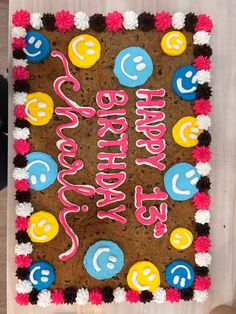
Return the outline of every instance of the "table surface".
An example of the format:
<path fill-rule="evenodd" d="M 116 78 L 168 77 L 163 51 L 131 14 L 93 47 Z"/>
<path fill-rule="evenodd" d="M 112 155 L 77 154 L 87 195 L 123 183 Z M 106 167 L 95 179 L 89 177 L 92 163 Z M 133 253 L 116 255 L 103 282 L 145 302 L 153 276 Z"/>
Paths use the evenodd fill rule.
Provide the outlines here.
<path fill-rule="evenodd" d="M 234 226 L 236 219 L 236 120 L 235 86 L 236 82 L 236 38 L 235 34 L 236 26 L 236 0 L 167 0 L 163 1 L 153 0 L 146 1 L 138 0 L 122 0 L 116 1 L 100 0 L 85 0 L 81 1 L 67 0 L 10 0 L 10 15 L 17 9 L 22 8 L 30 10 L 43 12 L 48 11 L 54 12 L 60 9 L 65 8 L 75 13 L 79 9 L 91 14 L 98 12 L 106 12 L 116 9 L 121 12 L 130 9 L 134 9 L 138 12 L 147 11 L 155 12 L 163 9 L 168 10 L 172 13 L 179 11 L 187 12 L 208 13 L 213 19 L 215 26 L 212 35 L 212 45 L 214 53 L 213 60 L 212 79 L 214 111 L 211 115 L 213 124 L 210 131 L 213 136 L 212 148 L 213 152 L 212 167 L 213 165 L 212 179 L 214 183 L 211 191 L 212 199 L 211 209 L 212 213 L 211 228 L 213 262 L 211 267 L 212 287 L 209 292 L 209 299 L 205 304 L 187 303 L 181 302 L 176 305 L 166 304 L 158 305 L 153 303 L 146 305 L 142 304 L 134 305 L 127 304 L 117 305 L 104 305 L 100 307 L 88 306 L 81 308 L 75 305 L 71 306 L 51 306 L 44 310 L 36 306 L 18 307 L 14 301 L 15 291 L 14 238 L 14 191 L 11 176 L 11 161 L 9 165 L 8 230 L 8 239 L 7 243 L 8 249 L 8 287 L 7 291 L 8 314 L 21 314 L 25 313 L 36 314 L 46 313 L 50 314 L 83 313 L 123 313 L 146 313 L 150 314 L 159 312 L 181 314 L 203 314 L 208 313 L 215 306 L 223 303 L 236 305 L 235 292 L 236 266 L 236 230 Z M 13 156 L 12 145 L 12 139 L 10 136 L 9 156 Z M 13 125 L 12 116 L 9 121 L 11 130 Z"/>

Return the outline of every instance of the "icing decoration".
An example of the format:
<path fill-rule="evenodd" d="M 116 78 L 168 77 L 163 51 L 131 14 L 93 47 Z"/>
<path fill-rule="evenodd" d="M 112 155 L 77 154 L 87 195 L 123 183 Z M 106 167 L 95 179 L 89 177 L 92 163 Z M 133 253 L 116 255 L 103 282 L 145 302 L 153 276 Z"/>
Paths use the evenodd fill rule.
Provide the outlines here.
<path fill-rule="evenodd" d="M 76 299 L 77 291 L 77 289 L 73 287 L 66 287 L 64 291 L 64 303 L 67 304 L 71 304 L 75 303 Z"/>
<path fill-rule="evenodd" d="M 208 83 L 203 83 L 205 84 L 200 85 L 199 84 L 196 92 L 197 98 L 209 99 L 212 95 L 212 89 L 209 85 L 208 87 Z"/>
<path fill-rule="evenodd" d="M 31 15 L 30 19 L 30 23 L 33 28 L 38 30 L 43 27 L 42 18 L 42 17 L 41 13 L 37 12 L 33 12 Z"/>
<path fill-rule="evenodd" d="M 196 77 L 197 75 L 197 80 L 199 84 L 209 83 L 211 79 L 211 75 L 209 71 L 205 70 L 201 70 L 197 72 Z"/>
<path fill-rule="evenodd" d="M 182 32 L 176 31 L 172 31 L 167 33 L 162 37 L 161 44 L 162 51 L 169 56 L 178 56 L 182 54 L 183 54 L 186 49 L 187 45 L 187 41 L 186 38 Z"/>
<path fill-rule="evenodd" d="M 211 242 L 209 238 L 210 237 L 204 236 L 199 236 L 201 237 L 197 237 L 194 242 L 194 248 L 196 252 L 207 252 L 211 246 Z"/>
<path fill-rule="evenodd" d="M 31 195 L 29 189 L 28 191 L 24 191 L 20 192 L 21 191 L 16 191 L 15 198 L 18 202 L 29 202 L 31 198 Z"/>
<path fill-rule="evenodd" d="M 18 279 L 25 280 L 28 278 L 29 272 L 27 268 L 17 268 L 16 271 L 16 276 Z"/>
<path fill-rule="evenodd" d="M 200 176 L 195 167 L 190 164 L 186 163 L 178 163 L 173 166 L 167 170 L 164 176 L 164 181 L 165 189 L 166 191 L 173 200 L 184 201 L 189 199 L 193 197 L 198 191 L 197 187 L 196 189 L 196 184 L 200 177 Z"/>
<path fill-rule="evenodd" d="M 32 264 L 29 269 L 30 273 L 29 275 L 29 279 L 35 289 L 40 291 L 41 290 L 45 289 L 51 286 L 55 279 L 55 272 L 52 266 L 49 262 L 45 261 L 39 261 Z"/>
<path fill-rule="evenodd" d="M 51 304 L 51 291 L 46 289 L 45 289 L 41 291 L 40 291 L 38 295 L 38 300 L 37 305 L 42 307 L 45 308 Z"/>
<path fill-rule="evenodd" d="M 124 254 L 120 247 L 115 243 L 111 241 L 106 241 L 102 240 L 104 241 L 99 241 L 93 244 L 87 251 L 83 261 L 86 270 L 90 276 L 98 280 L 100 280 L 114 277 L 118 273 L 120 272 L 124 265 Z"/>
<path fill-rule="evenodd" d="M 184 28 L 185 24 L 185 14 L 181 12 L 178 12 L 174 13 L 172 17 L 172 21 L 171 24 L 174 29 L 179 30 L 183 28 Z"/>
<path fill-rule="evenodd" d="M 17 293 L 29 293 L 31 292 L 33 288 L 31 282 L 27 280 L 18 280 L 16 284 L 16 289 Z"/>
<path fill-rule="evenodd" d="M 199 71 L 200 70 L 210 70 L 211 66 L 211 61 L 208 57 L 204 56 L 199 56 L 194 60 L 193 64 L 195 68 Z"/>
<path fill-rule="evenodd" d="M 13 27 L 11 31 L 12 37 L 15 38 L 19 39 L 21 38 L 25 38 L 27 34 L 26 30 L 24 29 L 26 28 L 20 27 Z"/>
<path fill-rule="evenodd" d="M 191 101 L 196 99 L 196 91 L 198 86 L 196 73 L 197 75 L 197 69 L 192 66 L 188 65 L 185 65 L 176 70 L 176 71 L 172 80 L 172 87 L 174 91 L 180 98 L 184 100 Z"/>
<path fill-rule="evenodd" d="M 164 303 L 166 300 L 166 292 L 164 288 L 160 287 L 158 287 L 153 293 L 153 298 L 154 302 L 155 302 L 159 304 Z"/>
<path fill-rule="evenodd" d="M 22 203 L 18 203 L 16 206 L 16 215 L 21 217 L 25 217 L 26 219 L 26 217 L 31 215 L 31 214 L 34 210 L 31 203 L 24 202 Z"/>
<path fill-rule="evenodd" d="M 132 304 L 132 303 L 136 303 L 139 302 L 140 298 L 140 294 L 136 291 L 132 289 L 129 289 L 126 293 L 126 300 Z"/>
<path fill-rule="evenodd" d="M 29 186 L 30 188 L 28 180 L 24 179 L 20 180 L 16 180 L 15 183 L 15 189 L 19 191 L 25 191 L 29 190 Z"/>
<path fill-rule="evenodd" d="M 196 45 L 195 44 L 193 53 L 195 57 L 196 58 L 202 55 L 202 56 L 210 58 L 212 54 L 212 48 L 209 46 L 205 44 L 203 45 Z"/>
<path fill-rule="evenodd" d="M 198 136 L 202 133 L 201 128 L 200 128 L 198 123 L 198 119 L 192 116 L 186 116 L 177 121 L 175 125 L 173 126 L 172 131 L 172 135 L 175 142 L 179 145 L 183 147 L 192 147 L 197 145 L 198 143 Z"/>
<path fill-rule="evenodd" d="M 13 38 L 12 44 L 12 48 L 15 49 L 22 49 L 26 47 L 26 43 L 24 38 L 20 37 L 21 38 Z M 14 63 L 13 64 L 14 66 Z"/>
<path fill-rule="evenodd" d="M 20 217 L 16 217 L 15 224 L 17 230 L 26 230 L 28 227 L 28 222 L 29 224 L 28 218 L 19 216 Z"/>
<path fill-rule="evenodd" d="M 15 105 L 24 104 L 27 100 L 27 93 L 21 92 L 17 92 L 13 94 L 13 104 Z"/>
<path fill-rule="evenodd" d="M 12 52 L 12 54 L 13 58 L 19 60 L 19 59 L 22 60 L 26 60 L 26 56 L 23 50 L 21 49 L 14 49 Z"/>
<path fill-rule="evenodd" d="M 196 168 L 199 174 L 204 177 L 204 176 L 208 176 L 210 173 L 211 169 L 211 165 L 207 162 L 203 163 L 204 162 L 199 162 L 196 164 Z"/>
<path fill-rule="evenodd" d="M 15 249 L 15 254 L 18 255 L 26 255 L 31 254 L 33 250 L 32 243 L 29 242 L 27 243 L 16 244 Z"/>
<path fill-rule="evenodd" d="M 118 304 L 125 302 L 126 298 L 126 292 L 124 288 L 118 287 L 115 289 L 114 289 L 113 293 L 114 297 L 114 301 L 117 305 Z"/>
<path fill-rule="evenodd" d="M 15 299 L 17 304 L 24 306 L 22 305 L 28 305 L 29 303 L 29 294 L 27 293 L 21 294 L 23 293 L 17 293 Z"/>
<path fill-rule="evenodd" d="M 26 243 L 30 241 L 30 239 L 26 231 L 27 230 L 18 230 L 15 234 L 15 238 L 19 244 L 24 243 Z"/>
<path fill-rule="evenodd" d="M 191 231 L 185 228 L 180 227 L 173 230 L 170 236 L 170 242 L 172 246 L 178 250 L 184 250 L 191 246 L 193 239 L 193 235 Z"/>
<path fill-rule="evenodd" d="M 211 263 L 212 258 L 210 254 L 208 253 L 196 253 L 195 256 L 195 261 L 197 265 L 202 267 L 204 266 L 208 267 Z"/>
<path fill-rule="evenodd" d="M 202 291 L 196 290 L 194 290 L 194 295 L 193 300 L 197 302 L 197 303 L 201 303 L 205 302 L 208 298 L 208 291 L 206 290 Z"/>
<path fill-rule="evenodd" d="M 210 146 L 196 146 L 192 151 L 192 156 L 197 162 L 202 162 L 204 163 L 210 160 L 211 158 L 211 151 L 209 147 Z"/>
<path fill-rule="evenodd" d="M 28 162 L 26 168 L 29 174 L 30 187 L 34 190 L 39 191 L 43 190 L 47 188 L 54 183 L 57 178 L 58 168 L 57 164 L 53 158 L 48 154 L 41 152 L 31 152 L 33 153 L 29 153 L 26 157 Z"/>
<path fill-rule="evenodd" d="M 24 10 L 19 10 L 15 12 L 12 17 L 12 24 L 19 27 L 27 28 L 29 26 L 30 22 L 30 13 L 28 11 Z"/>
<path fill-rule="evenodd" d="M 211 218 L 210 211 L 208 210 L 198 210 L 195 214 L 195 220 L 196 222 L 204 225 L 205 223 L 209 223 L 210 221 L 210 216 Z"/>
<path fill-rule="evenodd" d="M 159 287 L 160 283 L 160 274 L 158 268 L 152 263 L 148 261 L 139 261 L 132 265 L 129 270 L 127 277 L 127 282 L 130 288 L 140 293 L 142 291 L 147 290 L 152 292 L 156 290 Z"/>
<path fill-rule="evenodd" d="M 17 59 L 13 58 L 13 66 L 18 66 L 27 67 L 28 65 L 28 60 L 26 59 Z"/>
<path fill-rule="evenodd" d="M 137 28 L 138 26 L 138 16 L 134 11 L 130 10 L 129 11 L 125 11 L 123 15 L 124 20 L 123 21 L 123 25 L 126 30 L 133 30 Z"/>
<path fill-rule="evenodd" d="M 163 152 L 165 148 L 165 141 L 163 138 L 166 130 L 165 123 L 158 123 L 165 119 L 165 114 L 159 110 L 165 106 L 165 101 L 160 99 L 156 99 L 156 97 L 162 97 L 166 94 L 164 89 L 156 90 L 152 90 L 140 89 L 136 92 L 136 96 L 140 99 L 136 104 L 136 114 L 144 117 L 135 121 L 135 127 L 136 131 L 144 134 L 148 139 L 146 140 L 141 139 L 136 142 L 137 147 L 145 147 L 148 152 L 154 156 L 142 158 L 137 158 L 134 162 L 138 165 L 147 165 L 156 168 L 160 170 L 165 170 L 165 165 L 160 161 L 165 158 L 165 154 Z M 151 111 L 149 109 L 158 109 Z"/>
<path fill-rule="evenodd" d="M 124 49 L 119 52 L 115 59 L 114 72 L 120 84 L 129 87 L 136 87 L 144 84 L 152 74 L 153 70 L 153 63 L 151 58 L 147 52 L 142 48 L 134 46 L 130 47 Z"/>
<path fill-rule="evenodd" d="M 198 236 L 209 236 L 210 231 L 210 227 L 208 223 L 206 223 L 203 225 L 199 223 L 196 223 L 195 225 L 195 229 Z"/>
<path fill-rule="evenodd" d="M 26 54 L 27 58 L 28 61 L 34 63 L 39 62 L 43 60 L 49 55 L 50 51 L 50 44 L 48 40 L 44 35 L 39 32 L 28 32 L 25 38 L 26 42 L 26 48 L 23 49 L 24 53 Z"/>
<path fill-rule="evenodd" d="M 43 243 L 51 241 L 58 233 L 59 229 L 59 227 L 58 223 L 56 219 L 51 213 L 43 211 L 39 211 L 30 216 L 28 229 L 27 231 L 30 238 L 32 242 L 36 242 Z"/>
<path fill-rule="evenodd" d="M 13 174 L 12 175 L 15 180 L 16 180 L 28 179 L 29 176 L 25 168 L 16 168 L 13 170 Z"/>
<path fill-rule="evenodd" d="M 116 32 L 122 29 L 123 19 L 123 18 L 122 14 L 116 11 L 115 11 L 107 14 L 106 19 L 106 27 L 108 31 Z"/>
<path fill-rule="evenodd" d="M 193 289 L 194 288 L 190 287 L 189 288 L 181 290 L 181 299 L 185 301 L 189 301 L 193 299 Z"/>
<path fill-rule="evenodd" d="M 199 115 L 204 114 L 206 115 L 211 111 L 212 107 L 210 100 L 204 99 L 198 99 L 194 101 L 196 102 L 195 103 L 193 108 L 195 112 L 196 115 L 201 114 Z"/>
<path fill-rule="evenodd" d="M 202 31 L 202 30 L 207 32 L 211 32 L 213 28 L 213 23 L 211 19 L 208 15 L 204 14 L 199 14 L 197 18 L 198 18 L 198 20 L 196 26 L 195 31 Z"/>
<path fill-rule="evenodd" d="M 210 205 L 210 201 L 211 202 L 209 194 L 208 194 L 204 192 L 199 192 L 194 195 L 193 200 L 194 206 L 198 209 L 208 209 Z"/>
<path fill-rule="evenodd" d="M 196 45 L 205 45 L 203 44 L 209 45 L 210 41 L 210 34 L 208 32 L 201 30 L 203 31 L 200 31 L 196 32 L 193 36 L 193 44 Z"/>
<path fill-rule="evenodd" d="M 89 293 L 89 300 L 91 304 L 98 305 L 102 304 L 102 294 L 101 289 L 97 288 L 93 288 L 95 289 L 91 289 Z"/>
<path fill-rule="evenodd" d="M 211 125 L 211 120 L 209 116 L 205 115 L 198 115 L 197 118 L 197 122 L 199 129 L 205 130 L 209 130 L 208 129 Z"/>
<path fill-rule="evenodd" d="M 146 291 L 142 291 L 140 294 L 140 302 L 145 303 L 143 304 L 151 302 L 153 300 L 153 296 L 152 292 L 145 290 Z"/>
<path fill-rule="evenodd" d="M 61 90 L 61 85 L 66 82 L 72 82 L 74 91 L 78 91 L 80 89 L 80 85 L 76 78 L 71 75 L 66 57 L 61 53 L 57 51 L 52 51 L 52 57 L 59 57 L 62 61 L 65 72 L 65 76 L 58 77 L 54 82 L 54 89 L 56 93 L 69 107 L 56 107 L 56 114 L 65 116 L 69 118 L 71 122 L 57 126 L 56 132 L 60 139 L 57 143 L 58 147 L 61 152 L 59 155 L 58 159 L 60 163 L 65 169 L 61 170 L 58 175 L 58 181 L 63 185 L 58 192 L 58 197 L 60 201 L 65 207 L 60 213 L 59 216 L 60 221 L 66 232 L 70 237 L 72 241 L 72 247 L 68 250 L 60 255 L 60 259 L 64 261 L 70 258 L 76 253 L 79 243 L 79 239 L 67 222 L 66 217 L 68 213 L 81 211 L 79 206 L 68 201 L 64 192 L 72 190 L 86 196 L 92 196 L 95 192 L 94 187 L 87 185 L 73 185 L 65 180 L 64 176 L 69 175 L 74 175 L 79 170 L 83 169 L 83 162 L 80 160 L 75 160 L 71 166 L 65 159 L 65 157 L 69 157 L 76 158 L 77 146 L 76 142 L 63 134 L 63 129 L 77 127 L 79 123 L 77 113 L 84 117 L 89 118 L 93 117 L 95 114 L 95 110 L 90 107 L 82 107 L 64 95 L 64 94 Z"/>
<path fill-rule="evenodd" d="M 86 34 L 82 34 L 73 38 L 70 42 L 68 48 L 68 55 L 71 62 L 77 67 L 86 69 L 91 67 L 100 59 L 101 51 L 101 46 L 99 41 L 94 37 L 90 35 Z"/>
<path fill-rule="evenodd" d="M 29 133 L 29 128 L 21 128 L 15 127 L 13 131 L 13 135 L 14 139 L 25 139 L 25 140 L 29 138 L 30 132 Z"/>
<path fill-rule="evenodd" d="M 155 226 L 154 228 L 154 232 L 153 234 L 155 238 L 159 238 L 163 236 L 167 231 L 167 228 L 166 223 L 165 225 L 162 221 L 158 221 Z"/>
<path fill-rule="evenodd" d="M 209 132 L 207 131 L 202 131 L 204 132 L 200 134 L 198 138 L 199 141 L 198 146 L 209 146 L 211 142 L 211 136 Z"/>
<path fill-rule="evenodd" d="M 17 155 L 18 154 L 25 155 L 29 152 L 30 148 L 30 143 L 26 140 L 22 139 L 18 139 L 14 141 L 14 149 Z"/>
<path fill-rule="evenodd" d="M 169 285 L 175 288 L 180 289 L 185 289 L 191 286 L 193 283 L 195 275 L 192 266 L 187 262 L 183 260 L 176 260 L 167 266 L 166 270 L 166 274 L 165 278 Z"/>
<path fill-rule="evenodd" d="M 171 27 L 171 21 L 172 19 L 170 14 L 168 13 L 170 12 L 162 11 L 157 13 L 156 12 L 155 19 L 155 23 L 154 25 L 157 31 L 161 31 L 164 32 Z"/>
<path fill-rule="evenodd" d="M 90 17 L 89 23 L 92 30 L 93 29 L 95 31 L 100 32 L 104 31 L 106 27 L 106 23 L 105 18 L 102 14 L 94 14 L 94 15 Z"/>
<path fill-rule="evenodd" d="M 139 22 L 138 28 L 143 31 L 149 31 L 154 28 L 154 22 L 155 24 L 154 15 L 148 12 L 142 12 L 138 17 L 138 24 Z"/>
<path fill-rule="evenodd" d="M 108 286 L 107 286 L 103 288 L 102 289 L 102 295 L 104 303 L 109 303 L 113 302 L 114 298 L 113 293 L 113 288 L 112 288 Z"/>
<path fill-rule="evenodd" d="M 143 225 L 151 225 L 156 224 L 154 227 L 154 238 L 158 238 L 162 237 L 167 230 L 166 225 L 162 223 L 167 220 L 167 215 L 168 209 L 166 203 L 162 202 L 158 208 L 155 206 L 151 206 L 147 209 L 142 203 L 148 201 L 166 200 L 169 196 L 164 192 L 163 192 L 157 187 L 153 188 L 153 193 L 149 194 L 144 194 L 141 186 L 135 186 L 135 206 L 136 210 L 135 214 L 137 221 Z M 158 223 L 157 220 L 161 220 Z M 150 215 L 147 215 L 147 211 L 148 213 Z"/>
<path fill-rule="evenodd" d="M 84 31 L 85 30 L 89 28 L 89 18 L 85 12 L 80 11 L 76 13 L 74 17 L 74 23 L 76 28 Z"/>
<path fill-rule="evenodd" d="M 171 288 L 166 288 L 166 301 L 168 301 L 172 303 L 176 302 L 178 303 L 180 301 L 181 297 L 181 293 L 178 289 L 174 288 L 169 287 Z"/>
<path fill-rule="evenodd" d="M 14 91 L 19 92 L 24 92 L 28 93 L 30 90 L 30 84 L 26 81 L 22 80 L 18 80 L 16 81 L 15 81 L 13 85 Z"/>
<path fill-rule="evenodd" d="M 197 276 L 195 279 L 194 284 L 194 289 L 201 291 L 207 290 L 209 289 L 211 285 L 211 281 L 210 277 L 206 276 L 202 277 L 201 276 Z"/>
<path fill-rule="evenodd" d="M 19 66 L 15 66 L 17 67 L 13 67 L 13 79 L 16 80 L 28 80 L 29 78 L 29 72 L 25 67 Z"/>
<path fill-rule="evenodd" d="M 195 29 L 198 19 L 196 15 L 193 13 L 191 12 L 187 14 L 185 18 L 185 27 L 186 31 L 194 32 L 195 30 Z"/>
<path fill-rule="evenodd" d="M 18 155 L 20 154 L 16 155 L 15 156 L 13 160 L 13 163 L 15 167 L 23 168 L 26 167 L 27 163 L 26 157 L 22 155 Z"/>
<path fill-rule="evenodd" d="M 46 13 L 44 15 L 43 13 L 42 21 L 43 25 L 46 30 L 51 31 L 55 30 L 55 24 L 56 20 L 54 14 Z"/>
<path fill-rule="evenodd" d="M 59 32 L 63 32 L 70 31 L 74 26 L 74 17 L 73 15 L 68 12 L 70 11 L 61 10 L 55 14 L 55 25 Z"/>
<path fill-rule="evenodd" d="M 19 105 L 15 106 L 14 110 L 14 114 L 17 119 L 21 119 L 21 120 L 26 118 L 27 116 L 25 110 L 25 106 L 23 105 Z"/>
<path fill-rule="evenodd" d="M 79 290 L 78 288 L 76 299 L 76 303 L 79 305 L 84 305 L 88 303 L 89 299 L 89 291 L 87 289 L 81 288 Z"/>
<path fill-rule="evenodd" d="M 126 168 L 126 163 L 115 163 L 116 158 L 124 159 L 126 157 L 127 145 L 127 134 L 123 133 L 127 130 L 128 125 L 126 119 L 122 117 L 123 118 L 114 119 L 98 118 L 98 124 L 102 126 L 98 132 L 98 136 L 103 137 L 106 133 L 108 131 L 114 134 L 121 134 L 121 139 L 117 141 L 98 141 L 98 145 L 100 148 L 108 146 L 119 146 L 120 153 L 99 153 L 97 157 L 101 160 L 108 160 L 108 164 L 99 163 L 97 167 L 99 170 L 110 169 L 119 169 L 121 170 Z M 102 207 L 124 199 L 126 197 L 125 193 L 114 190 L 126 181 L 126 172 L 112 173 L 107 173 L 99 172 L 96 177 L 96 181 L 99 186 L 96 193 L 103 196 L 104 198 L 97 201 L 97 206 Z M 127 103 L 128 97 L 126 93 L 122 91 L 110 90 L 102 90 L 97 93 L 96 101 L 100 109 L 98 112 L 98 117 L 108 117 L 111 115 L 125 115 L 127 109 L 112 109 L 114 105 L 123 106 Z M 99 219 L 108 218 L 113 219 L 122 224 L 126 223 L 126 218 L 122 217 L 118 213 L 125 211 L 126 207 L 121 205 L 116 208 L 111 209 L 107 211 L 99 211 L 97 215 Z M 113 183 L 107 184 L 104 179 L 110 179 Z M 122 126 L 120 128 L 116 128 L 112 125 L 120 125 Z"/>
<path fill-rule="evenodd" d="M 23 255 L 16 255 L 15 258 L 15 262 L 17 266 L 18 267 L 23 268 L 23 267 L 27 268 L 31 265 L 32 261 L 32 259 L 30 255 L 25 255 L 21 254 Z"/>
<path fill-rule="evenodd" d="M 56 289 L 52 291 L 51 296 L 52 303 L 57 304 L 55 305 L 63 304 L 64 300 L 64 294 L 63 290 L 57 289 Z"/>

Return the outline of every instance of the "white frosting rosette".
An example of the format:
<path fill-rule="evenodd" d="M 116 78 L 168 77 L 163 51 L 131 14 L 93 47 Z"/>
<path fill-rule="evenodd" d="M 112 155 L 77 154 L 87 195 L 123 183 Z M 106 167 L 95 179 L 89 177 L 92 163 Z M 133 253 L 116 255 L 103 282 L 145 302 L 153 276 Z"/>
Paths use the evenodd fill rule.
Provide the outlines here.
<path fill-rule="evenodd" d="M 27 243 L 16 244 L 15 249 L 15 254 L 18 255 L 27 255 L 32 253 L 33 249 L 32 244 L 31 242 L 27 242 Z"/>
<path fill-rule="evenodd" d="M 185 14 L 181 12 L 177 12 L 173 14 L 172 18 L 172 22 L 171 24 L 174 29 L 179 30 L 184 28 L 185 24 Z"/>
<path fill-rule="evenodd" d="M 38 305 L 45 308 L 46 307 L 48 307 L 51 303 L 52 302 L 51 297 L 51 291 L 50 291 L 46 289 L 41 291 L 40 291 L 38 295 L 38 299 L 37 304 Z"/>
<path fill-rule="evenodd" d="M 76 13 L 74 17 L 74 24 L 76 28 L 81 30 L 85 30 L 89 28 L 89 18 L 85 12 L 80 11 Z"/>
<path fill-rule="evenodd" d="M 208 32 L 201 30 L 203 31 L 196 32 L 193 36 L 193 43 L 196 45 L 202 45 L 206 44 L 209 45 L 210 41 L 210 34 Z"/>
<path fill-rule="evenodd" d="M 31 203 L 29 202 L 25 202 L 21 203 L 18 203 L 16 206 L 16 215 L 22 217 L 26 217 L 31 215 L 34 210 L 34 208 L 33 208 Z"/>
<path fill-rule="evenodd" d="M 125 301 L 126 297 L 126 293 L 124 288 L 118 287 L 116 289 L 115 288 L 113 292 L 114 298 L 114 302 L 118 304 L 123 303 Z"/>
<path fill-rule="evenodd" d="M 204 266 L 208 267 L 211 263 L 212 258 L 210 254 L 208 253 L 196 253 L 195 256 L 195 261 L 198 266 L 202 267 Z"/>
<path fill-rule="evenodd" d="M 30 17 L 30 23 L 33 28 L 38 30 L 43 27 L 42 18 L 42 17 L 41 13 L 37 12 L 33 12 Z"/>
<path fill-rule="evenodd" d="M 208 130 L 208 129 L 211 125 L 211 118 L 207 115 L 198 115 L 197 118 L 197 122 L 198 128 L 204 130 Z"/>
<path fill-rule="evenodd" d="M 124 20 L 123 21 L 123 25 L 126 30 L 133 30 L 137 28 L 138 26 L 138 15 L 133 11 L 132 10 L 124 12 L 123 16 Z"/>
<path fill-rule="evenodd" d="M 79 305 L 84 305 L 88 303 L 89 299 L 89 293 L 88 289 L 80 288 L 82 289 L 78 289 L 76 299 L 76 303 Z"/>
<path fill-rule="evenodd" d="M 156 289 L 153 293 L 153 299 L 155 302 L 161 304 L 159 303 L 164 303 L 166 300 L 166 292 L 164 288 L 160 287 Z"/>

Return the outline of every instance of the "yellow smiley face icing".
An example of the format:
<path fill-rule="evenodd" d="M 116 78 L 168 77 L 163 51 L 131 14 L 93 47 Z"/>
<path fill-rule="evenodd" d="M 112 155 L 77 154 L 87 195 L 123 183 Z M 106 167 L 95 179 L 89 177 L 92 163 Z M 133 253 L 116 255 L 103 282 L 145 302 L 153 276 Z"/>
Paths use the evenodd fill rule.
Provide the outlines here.
<path fill-rule="evenodd" d="M 40 126 L 44 125 L 48 123 L 52 117 L 54 110 L 54 104 L 53 100 L 48 94 L 40 92 L 35 92 L 37 93 L 32 93 L 27 95 L 27 100 L 24 105 L 25 105 L 25 109 L 27 116 L 26 120 L 28 120 L 31 124 L 36 126 Z"/>
<path fill-rule="evenodd" d="M 68 47 L 68 53 L 70 61 L 77 67 L 86 69 L 91 67 L 100 59 L 101 51 L 101 46 L 99 41 L 94 37 L 90 35 L 84 34 L 82 34 L 72 39 Z"/>
<path fill-rule="evenodd" d="M 152 263 L 147 261 L 140 261 L 134 264 L 133 264 L 129 270 L 127 277 L 127 281 L 130 288 L 136 291 L 140 292 L 146 290 L 148 290 L 152 292 L 156 290 L 160 285 L 160 275 L 159 271 L 156 266 Z"/>
<path fill-rule="evenodd" d="M 176 31 L 170 31 L 164 35 L 161 41 L 161 47 L 164 53 L 168 55 L 169 56 L 178 56 L 182 54 L 183 54 L 186 49 L 187 45 L 187 41 L 185 36 L 182 32 Z"/>
<path fill-rule="evenodd" d="M 56 219 L 51 213 L 43 211 L 39 211 L 31 215 L 27 232 L 32 242 L 36 242 L 43 243 L 51 241 L 58 233 L 59 229 L 59 225 Z"/>
<path fill-rule="evenodd" d="M 170 237 L 170 242 L 172 246 L 178 250 L 184 250 L 191 246 L 191 245 L 193 241 L 193 235 L 191 231 L 185 228 L 177 228 L 173 230 Z"/>
<path fill-rule="evenodd" d="M 195 117 L 191 116 L 187 116 L 182 118 L 173 126 L 172 131 L 172 135 L 175 142 L 179 145 L 183 147 L 192 147 L 197 145 L 198 143 L 198 137 L 203 131 L 198 128 L 197 120 Z"/>

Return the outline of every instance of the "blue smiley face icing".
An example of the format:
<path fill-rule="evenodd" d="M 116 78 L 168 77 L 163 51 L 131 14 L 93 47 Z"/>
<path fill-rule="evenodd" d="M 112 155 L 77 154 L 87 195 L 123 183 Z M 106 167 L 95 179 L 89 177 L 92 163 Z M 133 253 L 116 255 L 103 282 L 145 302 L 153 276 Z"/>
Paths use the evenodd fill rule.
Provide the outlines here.
<path fill-rule="evenodd" d="M 46 189 L 48 187 L 54 183 L 57 177 L 58 170 L 58 166 L 54 159 L 49 155 L 45 153 L 39 152 L 33 152 L 26 155 L 27 163 L 26 169 L 29 174 L 29 181 L 31 189 L 38 191 Z"/>
<path fill-rule="evenodd" d="M 185 289 L 190 287 L 193 283 L 195 275 L 192 266 L 187 262 L 183 260 L 176 260 L 171 263 L 171 264 L 167 266 L 166 271 L 166 280 L 169 284 L 171 286 L 178 289 Z"/>
<path fill-rule="evenodd" d="M 25 39 L 26 39 L 26 48 L 23 49 L 27 57 L 27 61 L 34 63 L 39 62 L 46 58 L 49 55 L 50 51 L 50 44 L 47 38 L 42 34 L 38 32 L 28 32 Z"/>
<path fill-rule="evenodd" d="M 119 52 L 115 60 L 114 73 L 118 79 L 120 84 L 129 87 L 135 87 L 143 85 L 153 73 L 153 63 L 151 58 L 147 52 L 143 49 L 139 47 L 132 47 L 126 48 Z"/>
<path fill-rule="evenodd" d="M 30 274 L 29 275 L 29 279 L 35 289 L 40 290 L 46 289 L 51 286 L 55 279 L 55 273 L 54 269 L 51 264 L 46 261 L 39 261 L 32 264 L 29 269 Z"/>
<path fill-rule="evenodd" d="M 197 79 L 197 75 L 196 77 L 197 70 L 194 66 L 187 65 L 178 69 L 175 73 L 172 81 L 172 85 L 173 89 L 178 96 L 182 99 L 184 100 L 191 101 L 196 99 L 196 92 L 198 84 Z"/>
<path fill-rule="evenodd" d="M 184 201 L 189 199 L 193 197 L 198 191 L 196 185 L 200 177 L 200 176 L 195 167 L 190 164 L 186 163 L 178 163 L 173 166 L 167 170 L 164 176 L 164 183 L 165 189 L 169 196 L 174 200 L 180 201 Z"/>
<path fill-rule="evenodd" d="M 124 263 L 124 256 L 123 252 L 117 244 L 111 241 L 98 241 L 89 248 L 84 258 L 83 262 L 87 272 L 92 277 L 98 280 L 104 279 L 111 278 L 121 271 L 123 267 Z"/>

